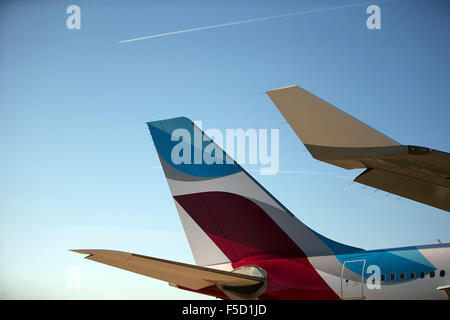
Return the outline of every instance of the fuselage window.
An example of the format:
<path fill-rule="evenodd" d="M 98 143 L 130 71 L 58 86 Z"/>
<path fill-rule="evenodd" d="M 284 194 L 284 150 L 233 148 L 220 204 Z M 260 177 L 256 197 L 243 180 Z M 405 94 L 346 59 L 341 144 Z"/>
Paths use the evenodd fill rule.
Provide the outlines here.
<path fill-rule="evenodd" d="M 381 275 L 381 281 L 385 281 L 386 279 L 386 275 L 382 274 L 384 275 Z"/>
<path fill-rule="evenodd" d="M 425 272 L 421 271 L 423 272 L 420 272 L 420 278 L 424 278 L 425 276 Z"/>
<path fill-rule="evenodd" d="M 406 276 L 406 274 L 405 273 L 401 273 L 400 276 L 400 280 L 404 280 Z"/>
<path fill-rule="evenodd" d="M 430 278 L 434 278 L 435 274 L 434 270 L 433 272 L 432 270 L 430 273 Z"/>
<path fill-rule="evenodd" d="M 390 280 L 393 280 L 391 281 L 395 280 L 396 276 L 395 274 L 390 274 Z"/>
<path fill-rule="evenodd" d="M 440 276 L 443 277 L 445 276 L 445 270 L 441 270 L 440 272 Z"/>
<path fill-rule="evenodd" d="M 415 274 L 416 273 L 412 272 L 410 274 L 410 279 L 414 279 L 415 278 Z"/>

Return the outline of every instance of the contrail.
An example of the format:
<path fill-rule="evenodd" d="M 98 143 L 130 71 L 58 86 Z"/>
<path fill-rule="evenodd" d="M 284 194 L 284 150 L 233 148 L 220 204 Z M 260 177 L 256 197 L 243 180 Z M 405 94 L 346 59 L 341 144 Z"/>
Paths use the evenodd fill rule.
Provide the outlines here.
<path fill-rule="evenodd" d="M 311 175 L 327 175 L 334 176 L 338 178 L 350 179 L 354 178 L 350 176 L 347 176 L 335 173 L 327 172 L 307 171 L 286 170 L 273 170 L 272 172 L 276 173 L 287 174 L 292 174 Z M 257 170 L 253 169 L 249 169 L 246 171 L 251 172 L 261 173 L 261 169 Z M 270 172 L 270 170 L 266 170 L 266 172 Z"/>
<path fill-rule="evenodd" d="M 315 175 L 329 175 L 334 176 L 339 178 L 352 179 L 352 177 L 350 176 L 341 175 L 336 173 L 327 172 L 307 171 L 284 170 L 283 170 L 276 170 L 278 171 L 273 171 L 274 173 L 293 174 Z M 261 172 L 260 168 L 259 170 L 253 169 L 247 169 L 248 172 L 254 172 L 259 173 Z M 152 168 L 162 169 L 162 165 L 152 165 Z"/>
<path fill-rule="evenodd" d="M 278 19 L 292 16 L 323 12 L 330 11 L 359 6 L 373 4 L 378 4 L 392 1 L 394 0 L 386 0 L 382 1 L 376 1 L 361 3 L 351 4 L 342 6 L 338 6 L 326 8 L 301 11 L 285 14 L 251 19 L 232 22 L 221 24 L 199 27 L 158 34 L 146 36 L 125 40 L 119 41 L 120 44 L 125 43 L 148 39 L 156 38 L 185 33 L 204 30 L 224 27 L 242 24 L 245 24 L 263 21 Z"/>

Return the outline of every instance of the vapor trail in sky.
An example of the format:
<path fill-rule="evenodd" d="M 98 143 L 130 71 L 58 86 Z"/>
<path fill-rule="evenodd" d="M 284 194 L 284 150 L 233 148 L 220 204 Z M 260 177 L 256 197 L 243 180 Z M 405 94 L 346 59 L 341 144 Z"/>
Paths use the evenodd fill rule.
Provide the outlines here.
<path fill-rule="evenodd" d="M 378 4 L 393 1 L 391 0 L 385 0 L 383 1 L 376 1 L 361 3 L 350 4 L 341 6 L 337 6 L 325 8 L 301 11 L 279 15 L 244 20 L 214 25 L 205 26 L 187 29 L 164 33 L 146 36 L 125 40 L 119 41 L 120 44 L 125 43 L 154 38 L 169 36 L 179 34 L 192 32 L 211 29 L 219 28 L 236 25 L 252 23 L 283 18 L 292 16 L 309 14 L 337 10 L 347 8 L 360 6 L 372 4 Z"/>

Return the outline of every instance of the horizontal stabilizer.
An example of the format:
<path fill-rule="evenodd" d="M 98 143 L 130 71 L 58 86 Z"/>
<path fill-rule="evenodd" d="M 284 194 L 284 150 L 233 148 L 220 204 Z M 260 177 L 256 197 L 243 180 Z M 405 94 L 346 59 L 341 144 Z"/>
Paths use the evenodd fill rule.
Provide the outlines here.
<path fill-rule="evenodd" d="M 193 290 L 197 290 L 214 285 L 237 286 L 247 286 L 261 283 L 264 279 L 254 276 L 219 270 L 166 260 L 130 253 L 110 250 L 85 249 L 87 250 L 71 250 L 75 252 L 89 255 L 85 258 L 91 260 L 129 271 L 147 276 L 174 284 L 178 286 L 182 286 Z"/>
<path fill-rule="evenodd" d="M 449 298 L 450 300 L 450 285 L 444 285 L 446 286 L 441 286 L 437 288 L 437 290 L 441 290 L 445 292 Z"/>

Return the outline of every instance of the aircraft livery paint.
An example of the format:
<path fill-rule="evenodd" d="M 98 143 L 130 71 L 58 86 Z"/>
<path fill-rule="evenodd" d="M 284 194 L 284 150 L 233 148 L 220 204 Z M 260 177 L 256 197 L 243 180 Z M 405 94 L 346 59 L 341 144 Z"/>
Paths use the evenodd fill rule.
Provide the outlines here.
<path fill-rule="evenodd" d="M 231 263 L 232 269 L 246 265 L 258 265 L 267 272 L 267 290 L 258 299 L 341 299 L 341 285 L 340 281 L 342 266 L 346 261 L 364 259 L 366 267 L 372 264 L 384 266 L 382 272 L 387 274 L 404 270 L 415 272 L 429 272 L 436 269 L 418 248 L 413 247 L 402 250 L 390 250 L 368 251 L 339 243 L 325 237 L 307 227 L 291 213 L 221 149 L 216 145 L 211 149 L 212 141 L 189 119 L 182 117 L 148 123 L 149 128 L 193 254 L 197 264 L 207 266 L 226 265 Z M 191 162 L 175 164 L 172 158 L 172 152 L 177 145 L 191 156 Z M 212 157 L 222 157 L 223 163 L 206 164 L 203 160 L 199 163 L 192 159 L 195 154 L 203 156 L 205 152 L 218 152 L 222 154 L 208 154 Z M 226 299 L 227 298 L 215 285 L 198 292 Z M 178 129 L 184 129 L 193 140 L 185 141 L 171 135 Z M 195 149 L 194 136 L 202 138 L 198 144 L 202 150 Z M 388 279 L 382 283 L 389 285 L 397 282 Z M 349 270 L 357 275 L 359 271 L 349 266 Z M 370 273 L 364 272 L 364 278 L 370 277 Z"/>

